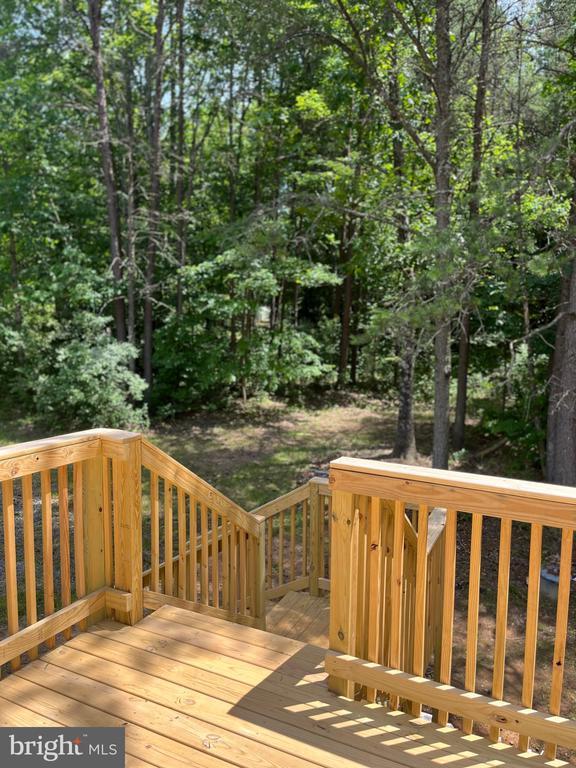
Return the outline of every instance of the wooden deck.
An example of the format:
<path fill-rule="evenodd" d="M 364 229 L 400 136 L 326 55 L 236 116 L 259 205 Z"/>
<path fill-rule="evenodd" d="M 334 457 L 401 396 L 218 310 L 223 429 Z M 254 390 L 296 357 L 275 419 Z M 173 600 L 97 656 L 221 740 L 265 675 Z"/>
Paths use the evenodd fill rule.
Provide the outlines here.
<path fill-rule="evenodd" d="M 268 631 L 282 636 L 294 639 L 323 648 L 329 648 L 329 616 L 330 606 L 328 597 L 317 597 L 301 592 L 291 592 L 286 595 L 267 612 L 267 619 L 266 626 Z"/>
<path fill-rule="evenodd" d="M 403 713 L 341 699 L 328 692 L 323 669 L 324 650 L 295 640 L 165 605 L 132 628 L 109 621 L 95 626 L 0 681 L 0 725 L 126 725 L 127 766 L 223 768 L 224 764 L 250 768 L 305 768 L 311 766 L 331 768 L 411 766 L 415 768 L 450 765 L 461 767 L 525 766 L 527 761 L 505 744 L 492 744 L 479 737 L 415 720 Z M 541 764 L 541 759 L 533 755 L 529 762 Z"/>

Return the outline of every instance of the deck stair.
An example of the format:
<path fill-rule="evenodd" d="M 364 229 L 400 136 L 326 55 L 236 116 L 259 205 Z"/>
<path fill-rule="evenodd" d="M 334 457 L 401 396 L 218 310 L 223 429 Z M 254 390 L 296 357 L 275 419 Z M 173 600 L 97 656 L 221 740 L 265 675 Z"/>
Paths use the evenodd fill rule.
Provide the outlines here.
<path fill-rule="evenodd" d="M 290 592 L 271 608 L 267 614 L 266 627 L 269 632 L 291 638 L 323 648 L 329 648 L 329 597 L 314 596 L 301 592 Z"/>

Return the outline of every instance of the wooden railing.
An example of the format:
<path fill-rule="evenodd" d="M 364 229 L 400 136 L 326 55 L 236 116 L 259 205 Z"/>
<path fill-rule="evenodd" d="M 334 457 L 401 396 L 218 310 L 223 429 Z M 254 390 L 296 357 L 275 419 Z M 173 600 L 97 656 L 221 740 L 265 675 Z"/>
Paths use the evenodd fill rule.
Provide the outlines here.
<path fill-rule="evenodd" d="M 193 610 L 208 612 L 236 621 L 262 627 L 265 615 L 262 575 L 264 550 L 263 521 L 256 515 L 251 515 L 185 467 L 143 438 L 142 451 L 144 506 L 149 513 L 144 516 L 144 554 L 149 556 L 150 565 L 143 574 L 145 608 L 156 608 L 165 603 L 178 604 L 185 602 Z"/>
<path fill-rule="evenodd" d="M 328 654 L 327 663 L 332 690 L 352 697 L 362 686 L 369 696 L 375 692 L 395 707 L 402 705 L 418 716 L 424 704 L 433 709 L 435 719 L 444 726 L 451 714 L 459 728 L 470 734 L 476 722 L 486 725 L 492 740 L 497 742 L 503 728 L 518 733 L 518 746 L 523 752 L 530 747 L 532 738 L 545 742 L 545 754 L 553 760 L 557 744 L 576 748 L 576 721 L 565 719 L 562 698 L 569 614 L 573 536 L 576 525 L 576 489 L 345 458 L 331 463 L 332 513 L 332 571 L 330 649 L 344 655 Z M 543 535 L 549 532 L 560 544 L 560 569 L 552 657 L 545 676 L 539 663 L 539 690 L 549 690 L 547 713 L 533 711 L 538 647 L 540 579 Z M 492 574 L 481 564 L 485 518 L 499 519 L 498 550 L 493 645 L 482 653 L 484 666 L 490 664 L 491 699 L 477 690 L 481 585 Z M 528 560 L 522 660 L 507 664 L 511 552 L 516 534 L 521 541 L 525 531 L 529 538 L 529 550 L 520 552 L 520 563 Z M 404 589 L 404 574 L 412 556 L 405 540 L 415 536 L 415 574 L 413 591 Z M 449 685 L 460 672 L 452 666 L 455 646 L 465 648 L 461 687 Z M 519 675 L 521 692 L 516 702 L 504 702 L 505 682 Z M 370 546 L 362 545 L 363 518 L 369 510 Z M 435 631 L 428 617 L 436 612 L 440 617 L 440 633 L 431 643 L 429 635 Z M 432 550 L 437 555 L 430 561 L 430 530 L 443 529 Z M 412 532 L 405 523 L 408 509 L 417 509 Z M 390 578 L 382 579 L 381 559 L 389 559 Z M 426 652 L 434 648 L 434 666 L 430 669 Z M 406 602 L 412 602 L 411 621 L 406 623 Z M 387 644 L 377 642 L 378 632 L 388 634 Z M 405 635 L 413 635 L 407 653 Z M 457 619 L 464 628 L 455 633 Z M 484 621 L 490 608 L 483 605 Z M 459 540 L 470 542 L 463 550 Z M 456 598 L 465 589 L 465 599 Z M 445 524 L 438 524 L 445 513 Z"/>
<path fill-rule="evenodd" d="M 24 653 L 29 660 L 37 657 L 40 644 L 50 647 L 105 615 L 113 615 L 119 621 L 132 624 L 142 619 L 144 609 L 171 602 L 255 626 L 264 625 L 264 520 L 248 513 L 136 433 L 113 430 L 92 430 L 0 449 L 0 468 L 3 562 L 0 578 L 6 610 L 0 610 L 0 665 L 8 662 L 17 669 Z M 144 572 L 143 557 L 149 566 Z"/>
<path fill-rule="evenodd" d="M 331 495 L 327 479 L 316 478 L 284 495 L 255 509 L 252 513 L 264 528 L 266 582 L 265 599 L 276 599 L 291 591 L 308 590 L 315 595 L 330 589 L 329 568 L 329 523 Z"/>
<path fill-rule="evenodd" d="M 116 485 L 114 493 L 114 512 L 105 492 L 105 463 L 113 456 L 118 468 L 128 463 L 140 436 L 113 430 L 95 430 L 0 448 L 0 469 L 3 546 L 3 593 L 5 608 L 0 617 L 4 637 L 0 642 L 0 665 L 10 661 L 12 669 L 19 668 L 24 653 L 30 659 L 36 658 L 41 643 L 52 649 L 58 640 L 70 638 L 74 625 L 83 630 L 87 621 L 113 611 L 120 621 L 133 622 L 141 615 L 137 594 L 131 594 L 134 575 L 125 564 L 132 561 L 137 551 L 129 545 L 123 554 L 120 546 L 123 530 L 134 526 L 137 510 L 132 503 L 136 490 L 129 480 Z M 117 532 L 118 544 L 114 551 L 112 544 L 112 531 Z"/>

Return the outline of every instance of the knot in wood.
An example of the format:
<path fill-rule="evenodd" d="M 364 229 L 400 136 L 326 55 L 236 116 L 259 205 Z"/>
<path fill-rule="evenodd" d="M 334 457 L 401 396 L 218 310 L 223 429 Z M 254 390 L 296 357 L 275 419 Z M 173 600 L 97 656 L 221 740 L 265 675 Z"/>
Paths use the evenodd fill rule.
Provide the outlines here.
<path fill-rule="evenodd" d="M 338 632 L 338 638 L 341 640 L 339 641 L 343 641 L 345 637 L 344 633 L 341 628 Z"/>

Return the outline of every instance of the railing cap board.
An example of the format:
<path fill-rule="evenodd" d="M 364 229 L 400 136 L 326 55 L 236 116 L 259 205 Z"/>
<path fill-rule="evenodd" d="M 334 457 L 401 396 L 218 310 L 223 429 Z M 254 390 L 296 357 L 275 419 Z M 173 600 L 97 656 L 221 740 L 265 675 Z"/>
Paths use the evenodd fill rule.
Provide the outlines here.
<path fill-rule="evenodd" d="M 138 440 L 142 437 L 137 433 L 111 429 L 94 429 L 6 446 L 0 448 L 0 481 L 14 479 L 44 470 L 56 468 L 71 463 L 93 458 L 98 454 L 101 448 L 106 449 L 108 453 L 122 457 L 132 441 Z"/>
<path fill-rule="evenodd" d="M 88 442 L 98 439 L 105 439 L 117 442 L 126 442 L 141 437 L 138 433 L 115 429 L 99 428 L 34 440 L 0 447 L 0 461 L 9 458 L 14 458 L 57 448 L 62 448 L 84 442 Z"/>
<path fill-rule="evenodd" d="M 262 520 L 264 520 L 296 504 L 301 502 L 309 497 L 309 484 L 308 482 L 303 485 L 296 488 L 281 496 L 263 504 L 250 512 L 251 515 Z"/>
<path fill-rule="evenodd" d="M 347 457 L 342 457 L 330 463 L 331 475 L 331 482 L 333 482 L 332 470 L 380 476 L 385 478 L 430 484 L 514 496 L 568 504 L 576 504 L 576 488 L 538 482 L 438 469 Z"/>

